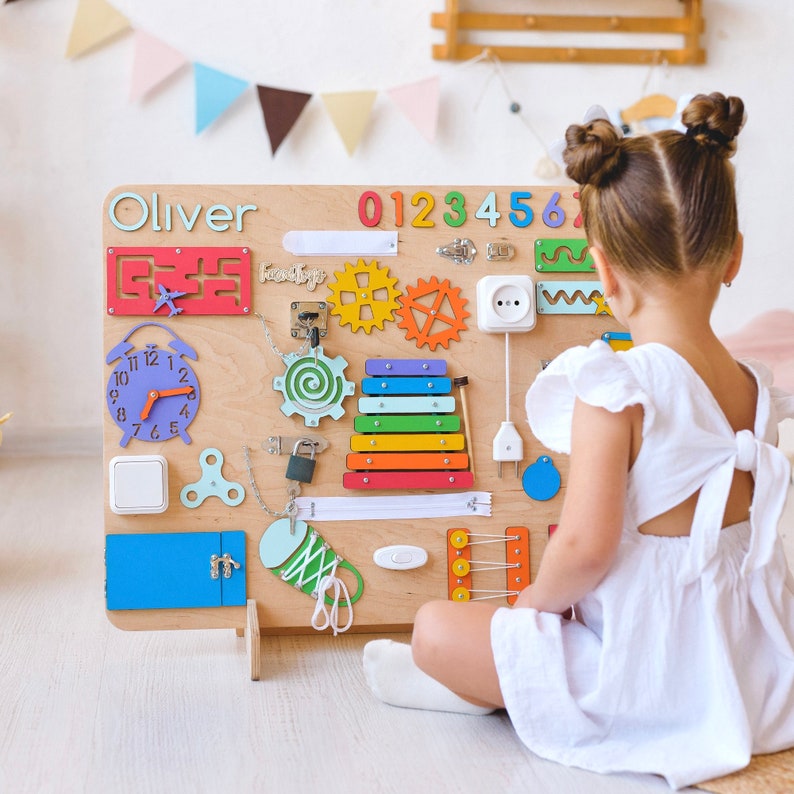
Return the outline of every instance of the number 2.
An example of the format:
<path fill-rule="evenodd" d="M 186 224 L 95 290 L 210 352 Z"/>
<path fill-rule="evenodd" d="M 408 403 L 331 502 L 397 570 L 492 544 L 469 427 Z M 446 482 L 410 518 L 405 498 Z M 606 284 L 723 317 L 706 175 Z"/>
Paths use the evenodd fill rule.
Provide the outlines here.
<path fill-rule="evenodd" d="M 435 199 L 429 192 L 421 191 L 414 194 L 411 200 L 413 206 L 417 207 L 424 201 L 424 206 L 420 208 L 412 222 L 412 227 L 423 228 L 429 228 L 435 226 L 434 221 L 427 217 L 433 209 L 435 204 Z"/>

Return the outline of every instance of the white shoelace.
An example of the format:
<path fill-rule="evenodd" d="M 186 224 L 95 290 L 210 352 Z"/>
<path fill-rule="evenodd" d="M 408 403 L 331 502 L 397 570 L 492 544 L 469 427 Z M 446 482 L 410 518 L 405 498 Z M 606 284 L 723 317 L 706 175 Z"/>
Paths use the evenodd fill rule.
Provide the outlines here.
<path fill-rule="evenodd" d="M 348 588 L 344 582 L 336 576 L 336 570 L 342 559 L 331 550 L 329 546 L 312 528 L 310 538 L 303 553 L 296 558 L 289 567 L 282 570 L 281 579 L 299 589 L 315 580 L 315 584 L 311 594 L 317 601 L 311 623 L 316 630 L 323 630 L 329 627 L 333 629 L 334 636 L 349 629 L 353 621 L 353 612 Z M 348 622 L 341 628 L 338 622 L 339 604 L 343 597 L 348 610 Z M 322 557 L 317 571 L 307 576 L 307 568 L 317 557 Z M 333 601 L 329 608 L 325 601 L 325 593 L 333 587 Z M 322 613 L 324 621 L 320 626 L 319 617 Z M 324 556 L 330 551 L 330 555 Z"/>

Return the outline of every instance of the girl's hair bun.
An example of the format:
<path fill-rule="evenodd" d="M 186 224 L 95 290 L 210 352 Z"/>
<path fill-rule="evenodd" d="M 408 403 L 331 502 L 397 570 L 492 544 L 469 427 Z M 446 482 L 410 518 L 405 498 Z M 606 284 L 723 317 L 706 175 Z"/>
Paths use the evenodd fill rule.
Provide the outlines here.
<path fill-rule="evenodd" d="M 563 154 L 567 175 L 581 185 L 590 184 L 598 186 L 606 183 L 619 170 L 621 159 L 620 147 L 622 136 L 608 119 L 595 119 L 584 125 L 570 125 L 566 131 L 565 137 L 566 147 Z"/>
<path fill-rule="evenodd" d="M 694 97 L 683 111 L 681 119 L 686 129 L 686 134 L 725 157 L 731 157 L 736 149 L 736 139 L 745 121 L 744 103 L 739 97 L 726 97 L 720 93 L 716 92 L 708 95 L 700 94 Z"/>

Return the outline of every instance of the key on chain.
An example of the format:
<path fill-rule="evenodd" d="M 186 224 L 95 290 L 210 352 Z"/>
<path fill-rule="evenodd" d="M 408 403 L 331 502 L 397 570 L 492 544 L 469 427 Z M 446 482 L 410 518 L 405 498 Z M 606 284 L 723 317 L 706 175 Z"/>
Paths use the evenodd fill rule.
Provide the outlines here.
<path fill-rule="evenodd" d="M 298 512 L 298 507 L 294 497 L 291 496 L 287 507 L 289 522 L 289 529 L 290 535 L 295 535 L 296 523 Z M 299 485 L 298 490 L 299 492 Z"/>
<path fill-rule="evenodd" d="M 295 500 L 300 492 L 302 483 L 311 483 L 316 465 L 315 455 L 318 444 L 313 440 L 305 438 L 299 438 L 295 444 L 292 454 L 290 455 L 286 471 L 288 499 L 288 511 L 290 522 L 290 534 L 295 534 L 295 523 L 297 516 L 297 507 Z M 303 446 L 309 447 L 309 457 L 302 457 L 299 453 Z"/>
<path fill-rule="evenodd" d="M 319 344 L 319 330 L 316 326 L 312 325 L 309 331 L 309 336 L 310 344 L 314 357 L 314 362 L 315 368 L 317 365 L 317 348 Z"/>

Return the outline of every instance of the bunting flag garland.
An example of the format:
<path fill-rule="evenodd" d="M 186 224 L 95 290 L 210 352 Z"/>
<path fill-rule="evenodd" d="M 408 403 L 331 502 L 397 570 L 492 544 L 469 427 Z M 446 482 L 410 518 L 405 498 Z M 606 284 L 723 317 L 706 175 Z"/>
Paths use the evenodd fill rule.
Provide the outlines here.
<path fill-rule="evenodd" d="M 129 20 L 104 0 L 79 0 L 77 9 L 67 46 L 66 57 L 72 58 L 109 41 L 113 37 L 131 28 Z"/>
<path fill-rule="evenodd" d="M 258 85 L 257 90 L 267 132 L 270 140 L 271 150 L 273 156 L 294 125 L 306 105 L 311 98 L 312 94 Z"/>
<path fill-rule="evenodd" d="M 436 135 L 440 94 L 440 79 L 437 75 L 417 82 L 389 89 L 387 93 L 393 101 L 414 125 L 428 142 L 433 143 Z"/>
<path fill-rule="evenodd" d="M 231 106 L 249 85 L 246 81 L 199 63 L 194 63 L 194 70 L 196 94 L 196 134 L 200 133 Z"/>
<path fill-rule="evenodd" d="M 321 95 L 326 108 L 348 152 L 352 156 L 362 137 L 368 121 L 370 113 L 376 97 L 377 91 L 354 91 L 350 92 L 327 93 Z"/>
<path fill-rule="evenodd" d="M 139 100 L 188 63 L 188 59 L 179 52 L 160 40 L 141 30 L 136 30 L 134 34 L 134 53 L 130 93 L 130 99 L 134 101 Z"/>
<path fill-rule="evenodd" d="M 108 42 L 127 30 L 132 30 L 134 35 L 134 52 L 129 91 L 131 102 L 142 99 L 191 61 L 181 53 L 161 40 L 141 30 L 133 29 L 129 20 L 106 0 L 78 0 L 66 50 L 66 58 L 73 58 Z M 251 84 L 247 81 L 197 62 L 192 62 L 195 87 L 195 133 L 199 134 L 222 115 Z M 363 137 L 378 93 L 375 89 L 322 94 L 323 103 L 349 155 L 353 156 Z M 257 84 L 257 92 L 273 157 L 290 132 L 314 94 Z M 386 92 L 392 101 L 428 142 L 433 143 L 436 135 L 439 109 L 440 79 L 435 76 L 416 82 L 391 88 Z M 12 3 L 16 0 L 0 0 L 0 6 Z"/>

